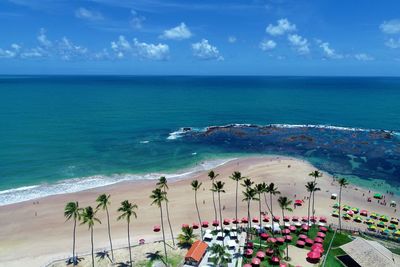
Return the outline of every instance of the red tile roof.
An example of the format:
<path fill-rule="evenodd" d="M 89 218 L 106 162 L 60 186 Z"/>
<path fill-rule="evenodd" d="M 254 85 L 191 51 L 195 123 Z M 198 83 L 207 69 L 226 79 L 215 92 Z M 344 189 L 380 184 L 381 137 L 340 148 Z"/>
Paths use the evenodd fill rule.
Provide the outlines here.
<path fill-rule="evenodd" d="M 198 263 L 200 262 L 204 255 L 208 246 L 206 243 L 199 240 L 198 240 L 194 242 L 189 250 L 186 255 L 185 258 L 186 261 L 194 261 Z"/>

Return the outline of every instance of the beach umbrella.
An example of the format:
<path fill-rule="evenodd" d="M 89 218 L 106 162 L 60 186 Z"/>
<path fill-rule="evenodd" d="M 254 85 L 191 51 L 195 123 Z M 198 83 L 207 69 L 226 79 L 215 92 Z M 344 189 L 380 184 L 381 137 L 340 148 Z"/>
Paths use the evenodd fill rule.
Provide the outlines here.
<path fill-rule="evenodd" d="M 318 232 L 317 235 L 318 237 L 325 238 L 326 235 L 322 232 Z"/>
<path fill-rule="evenodd" d="M 275 238 L 271 237 L 270 236 L 267 240 L 267 242 L 272 243 L 276 243 L 277 240 Z"/>
<path fill-rule="evenodd" d="M 286 242 L 288 242 L 292 241 L 293 237 L 290 235 L 286 235 L 284 238 Z"/>
<path fill-rule="evenodd" d="M 320 251 L 324 251 L 323 246 L 321 243 L 315 243 L 311 246 L 311 250 L 314 250 L 319 249 Z"/>
<path fill-rule="evenodd" d="M 263 218 L 263 222 L 269 222 L 269 218 L 270 220 L 269 216 L 265 215 Z"/>
<path fill-rule="evenodd" d="M 303 202 L 302 200 L 298 199 L 296 199 L 294 203 L 296 206 L 302 206 Z"/>
<path fill-rule="evenodd" d="M 197 223 L 193 223 L 192 226 L 193 229 L 198 229 L 199 228 L 199 224 Z"/>
<path fill-rule="evenodd" d="M 379 216 L 380 215 L 374 212 L 370 214 L 370 218 L 372 218 L 377 219 Z"/>
<path fill-rule="evenodd" d="M 287 222 L 290 221 L 290 216 L 285 215 L 283 219 L 283 220 Z"/>
<path fill-rule="evenodd" d="M 360 216 L 356 216 L 354 219 L 354 221 L 359 222 L 363 221 L 362 220 L 362 217 Z"/>
<path fill-rule="evenodd" d="M 259 219 L 257 217 L 253 217 L 252 222 L 254 223 L 258 223 Z"/>
<path fill-rule="evenodd" d="M 283 244 L 285 240 L 284 239 L 283 237 L 277 237 L 276 240 L 277 243 L 279 243 Z"/>
<path fill-rule="evenodd" d="M 383 195 L 379 193 L 376 193 L 376 195 L 375 193 L 373 197 L 377 199 L 382 199 L 383 197 Z"/>
<path fill-rule="evenodd" d="M 359 209 L 355 207 L 354 206 L 351 210 L 355 213 L 358 213 L 359 211 Z"/>
<path fill-rule="evenodd" d="M 377 230 L 376 229 L 376 226 L 374 225 L 370 225 L 368 228 L 368 230 L 373 231 Z"/>
<path fill-rule="evenodd" d="M 235 217 L 232 221 L 233 224 L 238 224 L 239 222 L 240 221 L 236 218 Z"/>
<path fill-rule="evenodd" d="M 213 220 L 212 225 L 215 226 L 219 226 L 219 221 L 217 220 Z"/>
<path fill-rule="evenodd" d="M 339 212 L 336 210 L 334 210 L 331 215 L 334 217 L 338 217 L 339 216 Z"/>
<path fill-rule="evenodd" d="M 327 223 L 325 222 L 327 222 L 327 218 L 325 216 L 321 216 L 319 220 L 321 222 Z"/>
<path fill-rule="evenodd" d="M 241 223 L 248 223 L 248 218 L 247 217 L 243 217 L 241 220 Z"/>
<path fill-rule="evenodd" d="M 397 230 L 397 231 L 393 233 L 393 235 L 398 236 L 400 236 L 400 230 Z"/>
<path fill-rule="evenodd" d="M 306 240 L 304 239 L 308 238 L 308 236 L 304 234 L 300 234 L 299 237 L 300 240 Z"/>
<path fill-rule="evenodd" d="M 275 264 L 279 263 L 280 259 L 278 258 L 280 257 L 274 256 L 271 258 L 271 262 Z"/>
<path fill-rule="evenodd" d="M 255 245 L 251 242 L 247 242 L 246 247 L 247 248 L 253 248 L 254 246 Z"/>
<path fill-rule="evenodd" d="M 306 237 L 305 242 L 307 245 L 311 245 L 315 243 L 314 242 L 312 239 L 308 238 L 307 239 Z"/>
<path fill-rule="evenodd" d="M 342 209 L 346 211 L 351 209 L 352 208 L 348 205 L 344 205 L 343 207 L 344 208 Z"/>
<path fill-rule="evenodd" d="M 252 265 L 250 264 L 244 264 L 243 267 L 252 267 Z"/>
<path fill-rule="evenodd" d="M 248 248 L 244 251 L 246 252 L 244 253 L 246 257 L 251 257 L 253 253 L 253 250 Z"/>
<path fill-rule="evenodd" d="M 286 267 L 288 266 L 284 263 L 280 263 L 279 267 Z"/>
<path fill-rule="evenodd" d="M 308 217 L 307 216 L 303 216 L 302 219 L 303 222 L 307 222 L 308 221 Z"/>
<path fill-rule="evenodd" d="M 290 234 L 291 232 L 291 230 L 289 229 L 283 229 L 282 232 L 284 234 Z"/>
<path fill-rule="evenodd" d="M 225 225 L 229 225 L 230 223 L 230 219 L 224 219 L 223 224 Z"/>
<path fill-rule="evenodd" d="M 316 222 L 318 218 L 317 216 L 311 216 L 310 219 L 312 222 Z"/>
<path fill-rule="evenodd" d="M 385 215 L 381 215 L 379 219 L 382 221 L 387 222 L 389 221 L 389 217 Z"/>
<path fill-rule="evenodd" d="M 396 225 L 395 224 L 391 224 L 387 227 L 390 229 L 395 230 L 396 229 Z"/>
<path fill-rule="evenodd" d="M 274 252 L 275 251 L 271 248 L 268 248 L 266 251 L 266 255 L 271 256 Z"/>
<path fill-rule="evenodd" d="M 182 228 L 189 228 L 189 225 L 187 224 L 182 224 Z"/>
<path fill-rule="evenodd" d="M 265 258 L 266 254 L 262 251 L 258 251 L 256 254 L 256 257 L 262 260 Z"/>
<path fill-rule="evenodd" d="M 348 214 L 346 214 L 342 216 L 345 220 L 347 220 L 351 219 L 351 216 Z"/>
<path fill-rule="evenodd" d="M 354 215 L 354 211 L 350 210 L 348 210 L 347 213 L 348 215 L 353 216 Z"/>
<path fill-rule="evenodd" d="M 297 246 L 302 247 L 305 245 L 305 242 L 301 240 L 298 240 L 296 244 Z"/>
<path fill-rule="evenodd" d="M 261 262 L 259 258 L 254 258 L 252 259 L 252 263 L 253 267 L 255 264 L 256 266 L 260 265 Z"/>
<path fill-rule="evenodd" d="M 338 202 L 334 204 L 333 207 L 334 208 L 339 208 L 339 203 Z"/>
<path fill-rule="evenodd" d="M 383 228 L 386 226 L 384 222 L 382 222 L 382 221 L 378 223 L 377 226 Z"/>
<path fill-rule="evenodd" d="M 159 225 L 155 225 L 153 228 L 154 233 L 155 232 L 159 232 L 160 230 L 160 226 Z"/>
<path fill-rule="evenodd" d="M 368 216 L 368 211 L 366 210 L 361 210 L 360 213 L 360 215 L 364 216 Z"/>
<path fill-rule="evenodd" d="M 307 258 L 311 259 L 312 260 L 317 260 L 317 259 L 319 260 L 321 256 L 321 254 L 320 253 L 315 251 L 310 251 L 312 252 L 307 253 Z"/>
<path fill-rule="evenodd" d="M 260 236 L 261 239 L 266 240 L 268 239 L 269 235 L 266 233 L 261 233 Z"/>
<path fill-rule="evenodd" d="M 202 228 L 207 228 L 209 226 L 209 222 L 207 221 L 203 221 L 202 224 Z"/>
<path fill-rule="evenodd" d="M 308 225 L 304 224 L 301 226 L 301 227 L 303 231 L 308 231 L 310 227 Z"/>
<path fill-rule="evenodd" d="M 399 220 L 396 218 L 392 217 L 390 221 L 390 223 L 398 225 L 399 224 Z"/>
<path fill-rule="evenodd" d="M 381 232 L 385 235 L 388 235 L 392 232 L 388 229 L 386 229 Z"/>
<path fill-rule="evenodd" d="M 292 216 L 292 221 L 298 221 L 299 219 L 299 217 L 297 216 Z"/>
<path fill-rule="evenodd" d="M 273 221 L 278 222 L 279 222 L 280 218 L 280 216 L 276 216 L 276 214 L 273 218 Z"/>
<path fill-rule="evenodd" d="M 325 227 L 321 226 L 319 227 L 320 231 L 325 232 L 327 232 L 328 229 Z"/>
<path fill-rule="evenodd" d="M 301 223 L 297 221 L 298 222 L 296 222 L 293 224 L 297 227 L 300 227 L 301 225 Z"/>
<path fill-rule="evenodd" d="M 289 230 L 293 232 L 296 231 L 297 228 L 295 226 L 291 225 L 290 227 L 289 225 Z"/>
<path fill-rule="evenodd" d="M 375 222 L 375 220 L 374 220 L 370 218 L 366 220 L 366 224 L 374 224 Z"/>
<path fill-rule="evenodd" d="M 324 240 L 322 238 L 318 237 L 317 236 L 314 240 L 314 242 L 319 243 L 323 243 Z"/>

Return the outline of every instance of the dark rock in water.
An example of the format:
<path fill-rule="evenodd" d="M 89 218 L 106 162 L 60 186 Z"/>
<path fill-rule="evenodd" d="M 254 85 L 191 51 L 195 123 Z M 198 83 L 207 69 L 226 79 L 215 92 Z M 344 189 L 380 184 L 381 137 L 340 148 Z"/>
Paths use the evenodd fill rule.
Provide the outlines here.
<path fill-rule="evenodd" d="M 369 130 L 314 126 L 289 126 L 271 125 L 267 126 L 245 125 L 228 125 L 226 126 L 215 126 L 209 127 L 204 131 L 196 131 L 190 128 L 183 135 L 184 141 L 219 147 L 228 152 L 241 152 L 277 154 L 307 158 L 319 168 L 334 174 L 352 174 L 367 179 L 372 178 L 385 180 L 389 183 L 399 186 L 400 182 L 399 172 L 400 168 L 400 139 L 393 132 L 378 130 Z M 353 155 L 355 164 L 350 164 L 348 155 Z"/>
<path fill-rule="evenodd" d="M 186 127 L 182 128 L 182 131 L 187 132 L 187 131 L 191 131 L 193 129 L 190 127 Z"/>

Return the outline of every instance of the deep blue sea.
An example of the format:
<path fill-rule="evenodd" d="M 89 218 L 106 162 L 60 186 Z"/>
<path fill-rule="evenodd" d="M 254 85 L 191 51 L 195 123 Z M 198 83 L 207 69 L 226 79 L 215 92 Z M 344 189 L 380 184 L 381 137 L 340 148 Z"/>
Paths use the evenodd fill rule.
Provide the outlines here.
<path fill-rule="evenodd" d="M 34 198 L 45 195 L 69 192 L 131 179 L 154 178 L 163 173 L 173 174 L 189 171 L 193 168 L 208 168 L 221 163 L 225 159 L 251 154 L 260 154 L 264 151 L 236 148 L 231 150 L 222 145 L 176 139 L 174 133 L 184 126 L 199 129 L 214 125 L 225 125 L 234 123 L 263 125 L 276 124 L 299 125 L 329 125 L 354 128 L 400 131 L 400 78 L 302 77 L 184 77 L 84 76 L 0 76 L 0 205 Z M 396 159 L 391 162 L 395 169 L 389 177 L 378 177 L 379 181 L 400 179 L 396 174 Z M 323 154 L 310 156 L 312 162 L 327 161 Z M 398 157 L 398 143 L 392 143 L 391 153 Z M 363 179 L 377 177 L 351 177 L 356 181 Z M 298 155 L 304 159 L 310 154 Z M 284 148 L 279 154 L 285 154 Z"/>

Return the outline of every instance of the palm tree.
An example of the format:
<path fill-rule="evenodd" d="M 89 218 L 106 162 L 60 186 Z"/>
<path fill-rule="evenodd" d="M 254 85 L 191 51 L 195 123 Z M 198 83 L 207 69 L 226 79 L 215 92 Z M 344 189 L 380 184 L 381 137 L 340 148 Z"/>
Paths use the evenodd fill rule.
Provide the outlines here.
<path fill-rule="evenodd" d="M 89 229 L 91 233 L 91 245 L 92 263 L 92 267 L 94 267 L 94 248 L 93 233 L 93 229 L 95 222 L 97 222 L 101 224 L 101 221 L 97 218 L 95 217 L 96 213 L 96 212 L 90 205 L 83 210 L 81 217 L 82 215 L 82 223 L 80 224 L 87 224 Z"/>
<path fill-rule="evenodd" d="M 72 262 L 74 266 L 77 264 L 77 257 L 75 256 L 75 252 L 76 232 L 76 226 L 77 220 L 80 220 L 81 216 L 80 211 L 81 213 L 81 209 L 79 207 L 79 203 L 77 202 L 70 202 L 66 204 L 64 211 L 64 216 L 66 219 L 66 221 L 70 220 L 71 218 L 74 220 L 73 233 L 73 246 L 72 251 L 73 249 L 72 256 Z"/>
<path fill-rule="evenodd" d="M 220 181 L 218 181 L 213 183 L 213 189 L 211 189 L 215 192 L 217 192 L 218 198 L 219 207 L 220 219 L 220 223 L 222 231 L 222 232 L 224 231 L 223 228 L 222 217 L 221 204 L 220 195 L 221 193 L 225 193 L 224 187 L 225 183 Z M 224 241 L 223 242 L 224 244 Z"/>
<path fill-rule="evenodd" d="M 250 208 L 250 204 L 252 200 L 258 200 L 257 196 L 256 198 L 257 193 L 258 192 L 254 189 L 250 187 L 245 189 L 247 190 L 245 191 L 243 191 L 244 197 L 245 198 L 241 201 L 247 201 L 248 217 L 248 226 L 246 239 L 248 240 L 249 239 L 249 235 L 251 228 Z"/>
<path fill-rule="evenodd" d="M 200 188 L 202 184 L 202 183 L 197 180 L 193 180 L 191 183 L 192 189 L 193 189 L 195 193 L 194 192 L 195 198 L 195 204 L 199 221 L 199 227 L 201 236 L 201 240 L 203 240 L 202 230 L 201 225 L 201 219 L 199 210 L 197 200 L 197 192 Z"/>
<path fill-rule="evenodd" d="M 342 208 L 341 204 L 341 200 L 342 188 L 344 187 L 348 187 L 346 186 L 350 183 L 345 178 L 341 178 L 339 181 L 340 190 L 339 193 L 339 218 L 338 216 L 339 220 L 339 230 L 341 233 L 341 206 Z"/>
<path fill-rule="evenodd" d="M 215 243 L 211 246 L 210 251 L 210 252 L 214 266 L 224 266 L 222 267 L 228 266 L 231 256 L 231 254 L 227 252 L 228 250 L 228 248 L 222 245 Z"/>
<path fill-rule="evenodd" d="M 198 235 L 194 234 L 193 229 L 192 227 L 183 227 L 182 229 L 182 233 L 178 235 L 178 244 L 184 247 L 190 247 L 190 245 L 192 245 L 197 236 Z"/>
<path fill-rule="evenodd" d="M 215 193 L 212 189 L 214 188 L 212 187 L 211 190 L 212 191 L 212 195 L 214 210 L 214 220 L 217 220 L 217 210 L 215 200 Z M 220 174 L 216 174 L 212 169 L 208 174 L 208 176 L 210 179 L 212 183 L 212 186 L 213 186 L 214 181 L 219 175 Z"/>
<path fill-rule="evenodd" d="M 266 184 L 264 183 L 258 183 L 260 184 L 256 184 L 255 188 L 257 195 L 258 193 L 259 210 L 259 215 L 260 231 L 262 228 L 262 209 L 261 198 L 261 194 L 263 194 L 265 192 L 266 188 Z M 260 248 L 261 246 L 261 238 L 260 240 Z"/>
<path fill-rule="evenodd" d="M 315 217 L 315 193 L 316 191 L 320 191 L 322 189 L 318 187 L 315 187 L 312 193 L 312 213 L 313 215 L 311 216 Z M 317 183 L 316 184 L 317 186 Z"/>
<path fill-rule="evenodd" d="M 252 179 L 247 178 L 245 179 L 244 179 L 242 184 L 241 185 L 246 188 L 246 189 L 251 187 L 254 183 L 254 182 L 250 180 Z"/>
<path fill-rule="evenodd" d="M 265 192 L 270 194 L 270 210 L 272 218 L 273 221 L 274 216 L 273 211 L 273 207 L 272 196 L 278 195 L 280 194 L 280 190 L 279 192 L 278 189 L 272 181 L 267 187 Z"/>
<path fill-rule="evenodd" d="M 323 176 L 323 175 L 320 171 L 316 170 L 314 171 L 310 173 L 309 172 L 309 176 L 314 177 L 314 182 L 316 182 L 317 178 L 319 178 Z M 314 203 L 315 195 L 315 190 L 312 197 L 313 197 L 312 212 L 314 218 L 315 215 L 315 208 Z M 316 191 L 317 191 L 321 190 L 319 189 L 317 190 Z"/>
<path fill-rule="evenodd" d="M 101 195 L 100 194 L 96 200 L 96 201 L 98 204 L 96 208 L 97 209 L 101 208 L 102 209 L 106 211 L 107 218 L 108 232 L 110 247 L 111 253 L 111 257 L 113 263 L 114 259 L 113 249 L 111 236 L 110 225 L 109 215 L 108 206 L 111 204 L 109 198 L 110 200 L 110 195 L 102 194 Z"/>
<path fill-rule="evenodd" d="M 285 210 L 290 212 L 293 211 L 290 207 L 292 204 L 292 200 L 290 200 L 285 196 L 281 196 L 278 198 L 278 202 L 280 207 L 282 211 L 282 217 L 283 219 L 285 215 L 284 212 Z M 289 247 L 287 244 L 286 249 L 286 259 L 284 260 L 289 260 L 288 247 Z"/>
<path fill-rule="evenodd" d="M 167 201 L 168 201 L 165 194 L 160 188 L 155 188 L 157 189 L 153 190 L 151 195 L 150 196 L 151 199 L 153 199 L 152 205 L 154 204 L 158 206 L 160 208 L 160 212 L 161 216 L 160 215 L 161 222 L 163 239 L 165 256 L 165 264 L 167 267 L 167 262 L 168 262 L 166 246 L 165 235 L 163 220 L 163 215 L 162 202 Z"/>
<path fill-rule="evenodd" d="M 121 206 L 118 208 L 118 212 L 123 213 L 117 218 L 118 220 L 125 219 L 126 217 L 127 223 L 128 243 L 129 252 L 130 266 L 132 266 L 132 258 L 130 240 L 130 220 L 131 216 L 133 216 L 137 219 L 137 215 L 135 210 L 139 207 L 135 204 L 130 203 L 128 200 L 123 200 L 125 201 L 121 202 Z"/>
<path fill-rule="evenodd" d="M 162 176 L 161 178 L 160 176 L 158 183 L 157 181 L 157 186 L 161 188 L 165 195 L 166 197 L 167 195 L 167 191 L 169 188 L 168 186 L 166 177 Z M 173 244 L 173 246 L 175 246 L 175 242 L 172 228 L 170 220 L 169 213 L 168 201 L 165 202 L 166 210 L 167 219 L 169 226 L 171 235 Z"/>
<path fill-rule="evenodd" d="M 236 171 L 229 177 L 233 180 L 236 181 L 236 200 L 235 215 L 235 219 L 238 220 L 238 213 L 237 215 L 238 207 L 238 189 L 239 181 L 240 181 L 246 177 L 241 176 L 241 173 Z"/>
<path fill-rule="evenodd" d="M 307 224 L 309 227 L 310 223 L 310 208 L 311 200 L 313 192 L 315 192 L 317 183 L 313 181 L 311 182 L 307 182 L 306 187 L 308 193 L 309 191 L 308 208 L 308 213 Z"/>

